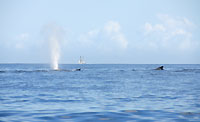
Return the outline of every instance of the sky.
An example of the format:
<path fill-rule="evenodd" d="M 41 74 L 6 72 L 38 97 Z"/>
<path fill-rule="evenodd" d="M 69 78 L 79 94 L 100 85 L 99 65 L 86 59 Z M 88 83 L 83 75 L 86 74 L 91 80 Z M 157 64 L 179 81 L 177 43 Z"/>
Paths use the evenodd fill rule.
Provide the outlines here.
<path fill-rule="evenodd" d="M 57 41 L 56 46 L 59 53 L 59 63 L 66 64 L 77 64 L 80 56 L 83 56 L 86 63 L 91 64 L 165 64 L 200 64 L 200 15 L 199 0 L 0 0 L 0 63 L 50 63 L 52 53 L 52 47 L 51 38 L 53 38 Z"/>

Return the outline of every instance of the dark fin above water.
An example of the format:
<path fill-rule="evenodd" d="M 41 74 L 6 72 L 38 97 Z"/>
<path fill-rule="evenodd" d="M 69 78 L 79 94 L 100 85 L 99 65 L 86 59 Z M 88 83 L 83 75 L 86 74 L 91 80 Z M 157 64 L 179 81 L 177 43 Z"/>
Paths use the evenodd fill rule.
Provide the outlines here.
<path fill-rule="evenodd" d="M 81 71 L 81 68 L 77 69 L 75 70 L 77 71 Z"/>
<path fill-rule="evenodd" d="M 77 68 L 79 69 L 74 69 L 71 71 L 81 71 L 81 68 Z"/>
<path fill-rule="evenodd" d="M 156 70 L 164 70 L 164 66 L 161 66 L 155 69 Z"/>

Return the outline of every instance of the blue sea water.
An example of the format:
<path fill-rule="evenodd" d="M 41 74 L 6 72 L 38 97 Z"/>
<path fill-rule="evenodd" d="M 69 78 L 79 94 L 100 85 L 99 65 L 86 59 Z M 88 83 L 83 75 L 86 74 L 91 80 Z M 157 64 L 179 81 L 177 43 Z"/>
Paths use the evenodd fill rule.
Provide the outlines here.
<path fill-rule="evenodd" d="M 120 64 L 87 64 L 83 65 L 69 64 L 65 64 L 59 65 L 61 70 L 57 71 L 51 70 L 48 64 L 0 64 L 0 122 L 23 122 L 27 121 L 38 122 L 99 122 L 109 121 L 114 122 L 192 122 L 200 122 L 200 64 L 194 65 L 164 65 L 165 70 L 159 71 L 154 69 L 160 65 L 156 64 L 152 65 Z M 78 68 L 81 68 L 81 71 L 74 71 Z"/>

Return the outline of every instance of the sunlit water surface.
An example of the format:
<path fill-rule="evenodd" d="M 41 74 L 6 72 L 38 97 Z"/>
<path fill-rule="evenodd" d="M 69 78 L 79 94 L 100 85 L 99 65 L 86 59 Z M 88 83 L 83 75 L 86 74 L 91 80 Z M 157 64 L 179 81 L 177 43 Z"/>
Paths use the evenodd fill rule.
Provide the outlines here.
<path fill-rule="evenodd" d="M 130 65 L 126 64 L 118 65 L 119 64 L 111 65 L 110 64 L 104 65 L 84 64 L 86 65 L 59 65 L 61 70 L 55 71 L 50 69 L 48 64 L 0 64 L 0 122 L 10 122 L 8 121 L 18 122 L 24 121 L 41 122 L 49 121 L 54 122 L 80 122 L 84 121 L 86 122 L 93 121 L 134 122 L 152 121 L 161 122 L 200 122 L 200 65 L 164 65 L 165 70 L 162 71 L 152 70 L 161 65 Z M 81 71 L 76 71 L 74 70 L 81 67 Z"/>

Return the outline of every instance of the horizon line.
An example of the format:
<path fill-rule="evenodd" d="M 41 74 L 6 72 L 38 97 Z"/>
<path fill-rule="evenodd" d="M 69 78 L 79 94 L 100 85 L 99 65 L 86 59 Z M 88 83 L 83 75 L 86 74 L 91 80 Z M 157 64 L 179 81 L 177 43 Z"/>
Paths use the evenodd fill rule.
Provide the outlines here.
<path fill-rule="evenodd" d="M 89 63 L 84 64 L 72 63 L 59 63 L 59 65 L 86 65 L 97 64 L 101 64 L 99 65 L 103 64 L 108 65 L 106 64 L 110 65 L 109 64 L 115 65 L 116 64 L 116 65 L 121 64 L 119 65 L 128 64 L 135 64 L 142 65 L 147 64 L 148 66 L 148 64 L 152 65 L 157 64 L 168 65 L 172 64 L 170 65 L 175 65 L 179 64 L 183 65 L 194 64 L 194 65 L 199 63 Z M 0 62 L 0 64 L 40 64 L 51 65 L 51 63 L 10 63 L 12 62 L 6 63 Z"/>

